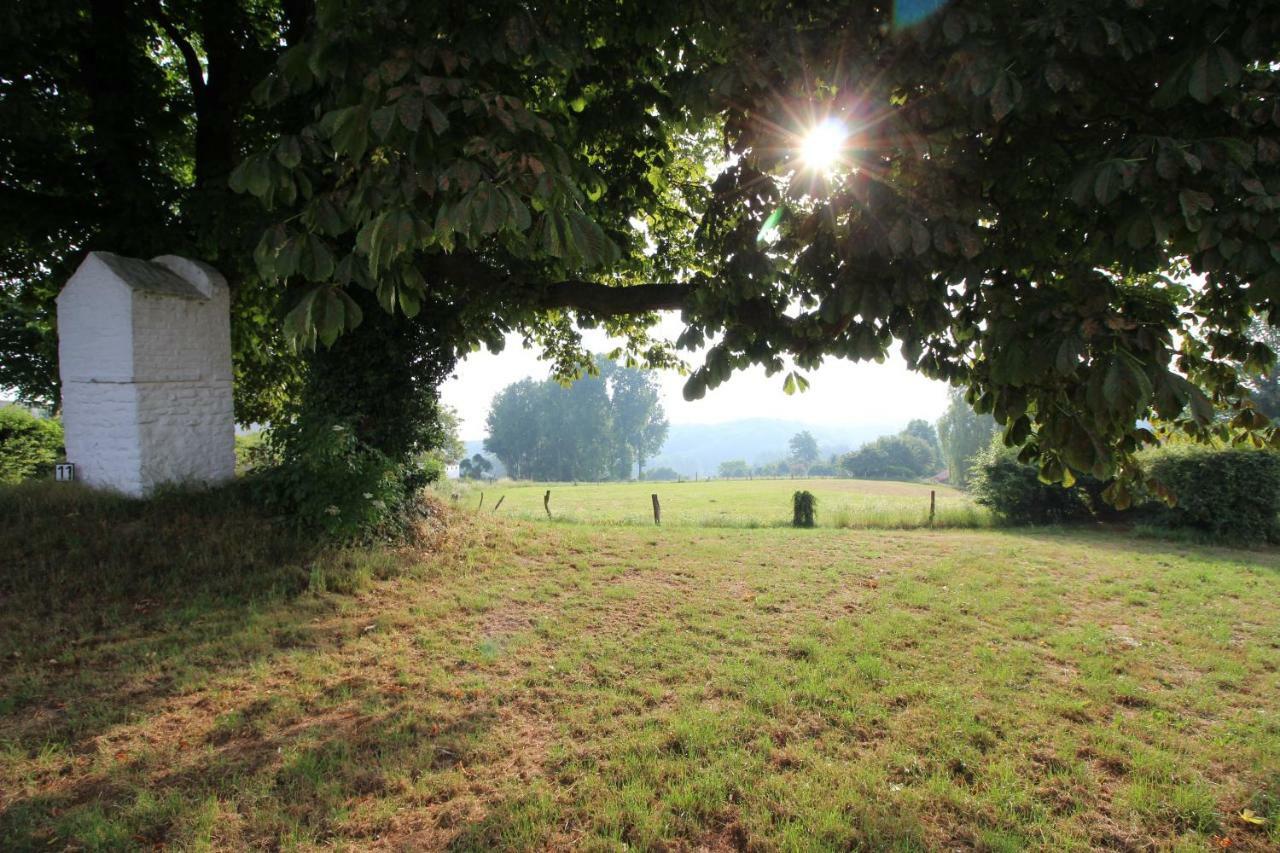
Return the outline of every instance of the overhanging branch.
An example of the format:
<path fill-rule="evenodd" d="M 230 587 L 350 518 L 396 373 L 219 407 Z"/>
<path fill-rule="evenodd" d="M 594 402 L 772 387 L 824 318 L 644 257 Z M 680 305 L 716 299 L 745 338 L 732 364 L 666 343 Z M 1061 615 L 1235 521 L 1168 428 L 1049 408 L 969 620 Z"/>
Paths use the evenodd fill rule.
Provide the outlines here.
<path fill-rule="evenodd" d="M 457 282 L 480 288 L 499 298 L 509 298 L 539 309 L 567 309 L 581 311 L 600 318 L 640 314 L 661 310 L 676 310 L 682 308 L 694 291 L 694 284 L 679 282 L 656 282 L 617 286 L 581 280 L 569 280 L 554 282 L 530 281 L 498 272 L 475 258 L 460 254 L 434 258 L 433 269 L 426 275 L 429 281 L 433 273 L 442 273 Z"/>
<path fill-rule="evenodd" d="M 151 10 L 162 30 L 182 55 L 193 97 L 198 98 L 205 87 L 203 69 L 196 51 L 190 41 L 185 37 L 168 16 L 159 0 L 154 0 L 151 4 Z"/>
<path fill-rule="evenodd" d="M 535 300 L 540 307 L 574 309 L 600 317 L 640 314 L 652 311 L 681 309 L 693 291 L 693 285 L 685 283 L 648 283 L 617 287 L 582 281 L 562 281 L 545 286 Z"/>

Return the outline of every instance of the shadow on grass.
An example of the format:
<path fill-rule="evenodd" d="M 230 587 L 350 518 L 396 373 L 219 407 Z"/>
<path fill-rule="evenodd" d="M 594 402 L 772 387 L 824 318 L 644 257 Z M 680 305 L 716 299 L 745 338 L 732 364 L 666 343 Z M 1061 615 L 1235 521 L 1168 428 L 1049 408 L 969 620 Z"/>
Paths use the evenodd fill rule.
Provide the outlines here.
<path fill-rule="evenodd" d="M 141 502 L 59 484 L 28 484 L 0 489 L 0 699 L 0 763 L 50 756 L 50 766 L 92 764 L 105 746 L 99 740 L 114 727 L 159 712 L 206 683 L 250 676 L 255 664 L 297 647 L 322 648 L 344 642 L 322 619 L 337 607 L 333 596 L 307 595 L 308 591 L 354 591 L 369 580 L 397 574 L 402 565 L 392 550 L 329 547 L 261 515 L 240 484 L 203 492 L 172 492 Z M 93 825 L 93 809 L 74 809 L 88 803 L 140 811 L 129 823 L 143 840 L 150 841 L 147 825 L 168 826 L 169 804 L 184 810 L 221 781 L 253 773 L 289 743 L 315 743 L 293 758 L 294 775 L 279 784 L 336 784 L 340 790 L 368 782 L 338 779 L 326 770 L 335 751 L 392 748 L 400 730 L 414 725 L 391 710 L 378 719 L 337 721 L 270 736 L 233 728 L 225 744 L 215 744 L 213 759 L 184 768 L 146 788 L 164 793 L 150 803 L 118 801 L 137 786 L 128 762 L 69 784 L 44 781 L 45 795 L 23 798 L 11 790 L 0 794 L 0 835 L 7 850 L 45 845 L 53 817 L 72 809 L 91 825 L 63 825 L 67 837 L 86 838 L 90 847 L 138 846 L 139 838 L 115 839 L 109 821 Z M 232 717 L 251 721 L 255 709 L 246 705 Z"/>
<path fill-rule="evenodd" d="M 1045 526 L 1003 526 L 995 528 L 1006 535 L 1043 542 L 1055 540 L 1093 540 L 1111 550 L 1149 557 L 1185 557 L 1192 555 L 1250 563 L 1280 571 L 1280 547 L 1262 542 L 1231 542 L 1190 531 L 1138 525 L 1125 525 L 1098 523 L 1080 523 Z"/>

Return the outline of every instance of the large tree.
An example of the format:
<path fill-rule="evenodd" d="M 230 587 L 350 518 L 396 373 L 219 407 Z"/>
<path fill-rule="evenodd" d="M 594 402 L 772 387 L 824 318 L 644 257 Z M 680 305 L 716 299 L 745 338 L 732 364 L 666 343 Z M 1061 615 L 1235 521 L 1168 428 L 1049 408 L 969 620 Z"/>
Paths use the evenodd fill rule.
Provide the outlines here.
<path fill-rule="evenodd" d="M 485 449 L 498 457 L 513 477 L 543 480 L 579 480 L 630 479 L 638 463 L 643 477 L 643 460 L 660 450 L 668 428 L 651 375 L 619 364 L 604 356 L 598 356 L 594 372 L 566 385 L 552 378 L 537 384 L 529 378 L 507 386 L 493 399 L 488 417 Z"/>
<path fill-rule="evenodd" d="M 217 265 L 232 283 L 236 409 L 241 423 L 270 419 L 300 383 L 299 365 L 280 333 L 279 288 L 258 276 L 250 254 L 268 220 L 260 205 L 229 192 L 228 177 L 239 160 L 291 118 L 254 107 L 251 94 L 286 45 L 297 43 L 311 18 L 312 0 L 11 0 L 0 7 L 0 387 L 14 388 L 22 399 L 58 406 L 54 296 L 89 249 L 146 257 L 164 253 L 188 254 Z"/>
<path fill-rule="evenodd" d="M 468 346 L 517 325 L 553 346 L 571 370 L 575 353 L 564 310 L 637 334 L 652 309 L 680 309 L 686 322 L 682 345 L 714 344 L 685 389 L 694 398 L 748 364 L 811 369 L 828 356 L 881 360 L 896 340 L 913 368 L 968 388 L 973 405 L 996 418 L 1050 479 L 1071 479 L 1071 470 L 1108 474 L 1151 438 L 1137 420 L 1153 411 L 1200 434 L 1214 428 L 1213 405 L 1237 406 L 1244 395 L 1231 361 L 1262 365 L 1271 355 L 1242 334 L 1252 316 L 1280 296 L 1280 137 L 1279 20 L 1266 0 L 1231 3 L 976 0 L 914 5 L 911 20 L 893 16 L 897 3 L 543 3 L 360 2 L 324 3 L 311 38 L 285 54 L 266 91 L 271 103 L 305 102 L 314 117 L 244 164 L 235 183 L 286 213 L 259 249 L 266 271 L 314 283 L 294 322 L 326 339 L 343 330 L 347 288 L 364 285 L 411 314 L 428 292 L 464 306 L 458 344 Z M 799 159 L 805 134 L 819 120 L 838 125 L 842 156 L 829 172 Z M 1233 426 L 1260 429 L 1266 420 L 1243 409 Z M 1180 258 L 1195 281 L 1163 275 Z"/>
<path fill-rule="evenodd" d="M 751 363 L 786 374 L 791 389 L 827 356 L 880 360 L 896 345 L 915 369 L 965 388 L 973 406 L 992 415 L 1050 480 L 1122 470 L 1151 435 L 1138 424 L 1148 414 L 1179 420 L 1193 434 L 1269 428 L 1264 417 L 1245 407 L 1238 365 L 1265 371 L 1273 355 L 1243 331 L 1280 296 L 1280 22 L 1271 0 L 1201 3 L 1166 0 L 957 0 L 951 3 L 761 2 L 427 2 L 423 0 L 322 0 L 306 28 L 284 28 L 277 7 L 229 4 L 264 26 L 266 55 L 286 44 L 253 112 L 271 137 L 232 174 L 232 185 L 266 202 L 275 222 L 257 249 L 262 274 L 286 282 L 291 334 L 323 345 L 361 324 L 364 287 L 389 312 L 430 314 L 442 348 L 456 354 L 519 328 L 569 375 L 589 363 L 571 323 L 606 324 L 652 362 L 668 363 L 671 354 L 644 335 L 655 309 L 679 309 L 686 325 L 679 345 L 711 348 L 685 388 L 695 398 Z M 165 41 L 184 58 L 153 67 L 192 67 L 182 36 L 213 79 L 212 45 L 192 27 L 221 4 L 94 0 L 90 8 L 160 8 L 178 35 Z M 146 162 L 165 132 L 160 116 L 90 116 L 81 124 L 110 136 L 126 164 Z M 161 97 L 136 49 L 98 82 L 131 89 L 113 102 L 134 113 Z M 67 42 L 30 23 L 37 5 L 19 2 L 30 45 L 19 45 L 28 68 L 52 74 L 68 63 Z M 840 147 L 834 160 L 801 157 L 815 125 Z M 52 170 L 44 169 L 18 189 L 41 191 Z M 1214 418 L 1214 405 L 1238 411 L 1229 422 Z M 147 217 L 125 207 L 122 224 Z M 200 75 L 187 73 L 192 104 Z"/>
<path fill-rule="evenodd" d="M 820 454 L 817 442 L 810 432 L 806 430 L 793 435 L 788 444 L 792 460 L 806 468 L 818 460 Z"/>
<path fill-rule="evenodd" d="M 618 364 L 611 359 L 599 357 L 596 365 L 609 385 L 612 431 L 616 447 L 615 456 L 616 460 L 615 477 L 619 479 L 630 479 L 633 475 L 643 480 L 645 461 L 660 451 L 668 435 L 669 425 L 660 401 L 660 390 L 652 372 Z"/>
<path fill-rule="evenodd" d="M 994 436 L 998 431 L 997 425 L 990 415 L 977 413 L 959 389 L 953 389 L 949 399 L 948 407 L 938 422 L 937 429 L 942 451 L 942 456 L 948 470 L 949 482 L 953 485 L 963 488 L 968 486 L 971 472 L 978 456 L 990 447 Z"/>

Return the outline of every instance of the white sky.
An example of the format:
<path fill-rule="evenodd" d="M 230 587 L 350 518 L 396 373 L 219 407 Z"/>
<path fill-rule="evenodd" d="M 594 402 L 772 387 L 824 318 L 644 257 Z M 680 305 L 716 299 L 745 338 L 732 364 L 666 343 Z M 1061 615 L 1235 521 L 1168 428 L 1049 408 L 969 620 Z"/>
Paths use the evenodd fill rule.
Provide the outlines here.
<path fill-rule="evenodd" d="M 897 352 L 884 364 L 829 359 L 817 370 L 803 373 L 811 382 L 810 390 L 788 396 L 781 391 L 786 372 L 768 378 L 761 367 L 737 372 L 725 383 L 709 392 L 702 400 L 686 403 L 681 393 L 686 378 L 673 371 L 657 372 L 665 412 L 670 423 L 717 423 L 750 418 L 776 418 L 826 426 L 904 424 L 915 417 L 935 421 L 946 407 L 947 386 L 907 369 Z M 541 380 L 548 376 L 548 364 L 539 360 L 537 351 L 523 349 L 520 336 L 512 334 L 503 353 L 495 355 L 483 350 L 470 355 L 442 387 L 442 402 L 455 408 L 462 420 L 460 433 L 463 440 L 479 440 L 486 436 L 485 421 L 492 398 L 506 386 L 529 376 Z M 584 332 L 585 344 L 594 352 L 607 351 L 617 345 L 597 329 Z M 681 327 L 677 315 L 665 316 L 657 331 L 674 339 Z M 689 366 L 701 365 L 702 353 L 683 353 Z"/>

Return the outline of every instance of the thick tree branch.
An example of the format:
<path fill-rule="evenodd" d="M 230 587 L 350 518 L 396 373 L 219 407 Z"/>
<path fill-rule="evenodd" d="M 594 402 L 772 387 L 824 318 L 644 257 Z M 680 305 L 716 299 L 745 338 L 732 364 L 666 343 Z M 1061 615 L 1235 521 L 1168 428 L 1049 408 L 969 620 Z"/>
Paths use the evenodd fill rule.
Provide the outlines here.
<path fill-rule="evenodd" d="M 535 300 L 540 307 L 576 309 L 599 317 L 639 314 L 659 310 L 675 310 L 683 307 L 694 286 L 687 283 L 648 283 L 617 287 L 582 281 L 561 281 L 545 286 Z"/>
<path fill-rule="evenodd" d="M 677 282 L 661 282 L 616 286 L 580 280 L 549 282 L 529 281 L 498 272 L 473 256 L 455 254 L 436 258 L 433 269 L 427 276 L 429 281 L 432 274 L 441 273 L 458 282 L 483 289 L 495 295 L 512 297 L 536 308 L 579 310 L 597 317 L 625 316 L 660 310 L 674 310 L 682 308 L 694 290 L 694 284 Z"/>
<path fill-rule="evenodd" d="M 175 45 L 183 57 L 193 97 L 198 98 L 205 87 L 204 72 L 197 53 L 191 43 L 177 28 L 164 10 L 160 0 L 153 0 L 150 7 L 157 21 L 166 35 Z"/>

